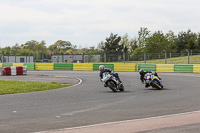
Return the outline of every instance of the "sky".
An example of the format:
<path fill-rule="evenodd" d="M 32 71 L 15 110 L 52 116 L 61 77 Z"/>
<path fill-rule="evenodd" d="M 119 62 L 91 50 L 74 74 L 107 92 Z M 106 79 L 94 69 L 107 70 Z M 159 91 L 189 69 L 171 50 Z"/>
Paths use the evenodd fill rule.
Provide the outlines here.
<path fill-rule="evenodd" d="M 182 31 L 186 31 L 189 29 L 196 33 L 200 32 L 200 0 L 132 0 L 0 0 L 0 47 L 3 48 L 7 46 L 13 47 L 17 42 L 19 45 L 24 44 L 28 41 L 35 40 L 39 42 L 45 41 L 47 47 L 53 44 L 58 40 L 69 41 L 74 45 L 81 47 L 88 48 L 92 46 L 97 47 L 100 42 L 105 40 L 111 33 L 123 36 L 127 33 L 132 38 L 137 37 L 139 29 L 142 27 L 148 28 L 152 33 L 159 30 L 165 33 L 169 32 L 170 30 L 177 34 Z"/>

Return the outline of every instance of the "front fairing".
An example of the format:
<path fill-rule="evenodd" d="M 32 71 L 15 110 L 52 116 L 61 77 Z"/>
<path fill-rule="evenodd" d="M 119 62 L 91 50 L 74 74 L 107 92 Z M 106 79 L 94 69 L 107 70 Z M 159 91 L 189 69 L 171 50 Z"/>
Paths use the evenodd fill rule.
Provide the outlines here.
<path fill-rule="evenodd" d="M 145 75 L 145 81 L 146 83 L 150 83 L 154 78 L 155 76 L 150 74 L 146 74 L 148 75 Z"/>

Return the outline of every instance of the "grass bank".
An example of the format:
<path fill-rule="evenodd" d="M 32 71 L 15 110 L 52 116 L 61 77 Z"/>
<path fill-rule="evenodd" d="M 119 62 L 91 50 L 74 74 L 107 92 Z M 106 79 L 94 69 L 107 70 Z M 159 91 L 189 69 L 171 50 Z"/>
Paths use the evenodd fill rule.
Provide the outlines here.
<path fill-rule="evenodd" d="M 183 57 L 179 57 L 167 58 L 167 64 L 188 64 L 188 56 L 181 56 Z M 200 55 L 193 55 L 189 57 L 189 64 L 200 64 Z M 148 60 L 147 58 L 146 63 L 147 64 L 165 64 L 165 59 L 158 59 Z M 124 63 L 131 63 L 144 64 L 144 60 L 142 61 L 127 61 Z M 123 63 L 122 61 L 120 62 L 106 62 L 109 63 Z"/>
<path fill-rule="evenodd" d="M 21 81 L 5 80 L 0 80 L 0 95 L 9 94 L 19 93 L 23 93 L 39 91 L 51 90 L 56 89 L 72 86 L 74 84 L 61 84 L 54 82 L 45 82 L 29 81 Z"/>

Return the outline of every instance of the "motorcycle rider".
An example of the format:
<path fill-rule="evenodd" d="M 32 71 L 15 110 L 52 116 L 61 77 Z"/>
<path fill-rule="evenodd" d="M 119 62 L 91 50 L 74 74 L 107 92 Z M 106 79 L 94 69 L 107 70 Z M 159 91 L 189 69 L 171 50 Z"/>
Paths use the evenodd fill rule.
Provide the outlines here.
<path fill-rule="evenodd" d="M 145 77 L 144 79 L 145 75 L 145 74 L 149 73 L 155 75 L 153 76 L 157 76 L 160 80 L 162 79 L 158 76 L 157 72 L 151 71 L 144 71 L 142 68 L 139 72 L 140 76 L 140 79 L 143 84 L 144 84 Z M 145 83 L 145 86 L 146 88 L 150 86 L 148 83 Z"/>
<path fill-rule="evenodd" d="M 99 68 L 100 71 L 99 76 L 101 81 L 103 77 L 103 73 L 105 72 L 109 72 L 109 74 L 113 74 L 118 80 L 121 85 L 122 83 L 122 82 L 119 77 L 118 73 L 114 73 L 114 70 L 108 69 L 110 68 L 105 68 L 105 66 L 104 65 L 100 65 Z M 106 84 L 103 85 L 106 87 Z"/>

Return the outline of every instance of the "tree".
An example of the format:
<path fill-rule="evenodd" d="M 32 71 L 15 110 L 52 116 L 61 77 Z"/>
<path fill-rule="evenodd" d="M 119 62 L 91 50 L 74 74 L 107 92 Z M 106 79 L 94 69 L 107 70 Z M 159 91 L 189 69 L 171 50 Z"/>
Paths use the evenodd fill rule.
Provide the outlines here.
<path fill-rule="evenodd" d="M 130 53 L 133 53 L 134 50 L 138 48 L 138 42 L 136 38 L 131 38 L 131 41 L 130 39 L 128 49 Z"/>
<path fill-rule="evenodd" d="M 66 41 L 58 40 L 58 41 L 54 43 L 54 44 L 49 46 L 49 48 L 52 54 L 64 54 L 68 49 L 72 48 L 72 44 L 68 41 Z"/>
<path fill-rule="evenodd" d="M 4 50 L 2 50 L 4 55 L 10 55 L 11 51 L 11 47 L 9 46 L 6 47 L 2 49 Z"/>
<path fill-rule="evenodd" d="M 173 31 L 169 31 L 165 36 L 168 41 L 168 43 L 166 47 L 165 46 L 165 50 L 170 52 L 175 51 L 176 51 L 176 43 L 177 37 L 175 36 Z"/>
<path fill-rule="evenodd" d="M 191 49 L 195 49 L 197 45 L 196 39 L 197 41 L 197 35 L 195 33 L 191 32 L 190 28 L 187 32 L 179 32 L 177 39 L 176 46 L 178 52 L 183 51 L 181 50 L 189 49 L 187 50 Z"/>
<path fill-rule="evenodd" d="M 36 44 L 39 44 L 39 42 L 34 40 L 30 40 L 32 41 L 27 41 L 26 43 L 21 45 L 23 48 L 24 49 L 29 49 L 34 50 Z"/>
<path fill-rule="evenodd" d="M 153 33 L 151 37 L 150 35 L 150 37 L 146 39 L 146 44 L 145 51 L 151 53 L 163 53 L 163 50 L 167 48 L 168 42 L 168 40 L 167 39 L 161 31 L 156 31 L 158 32 Z"/>
<path fill-rule="evenodd" d="M 13 55 L 17 54 L 16 55 L 18 54 L 20 50 L 22 50 L 21 46 L 17 43 L 11 48 L 11 54 Z"/>
<path fill-rule="evenodd" d="M 128 52 L 129 42 L 129 37 L 127 33 L 123 36 L 122 37 L 120 43 L 121 44 L 121 48 L 123 51 L 121 52 L 127 53 Z"/>
<path fill-rule="evenodd" d="M 105 45 L 104 41 L 101 41 L 98 45 L 97 49 L 100 51 L 102 51 L 105 46 Z"/>
<path fill-rule="evenodd" d="M 147 28 L 143 28 L 141 27 L 139 32 L 138 33 L 139 37 L 138 38 L 139 47 L 142 48 L 144 48 L 146 44 L 146 39 L 150 36 L 150 32 Z"/>
<path fill-rule="evenodd" d="M 122 48 L 119 44 L 119 43 L 121 39 L 121 37 L 116 34 L 115 35 L 112 33 L 111 33 L 109 38 L 104 39 L 106 40 L 105 45 L 102 49 L 106 52 L 112 53 L 121 52 Z"/>

